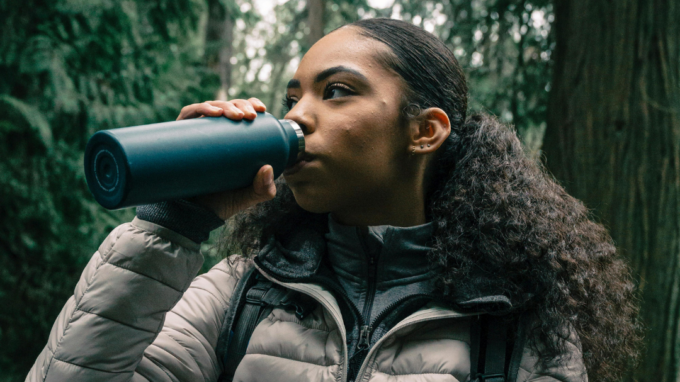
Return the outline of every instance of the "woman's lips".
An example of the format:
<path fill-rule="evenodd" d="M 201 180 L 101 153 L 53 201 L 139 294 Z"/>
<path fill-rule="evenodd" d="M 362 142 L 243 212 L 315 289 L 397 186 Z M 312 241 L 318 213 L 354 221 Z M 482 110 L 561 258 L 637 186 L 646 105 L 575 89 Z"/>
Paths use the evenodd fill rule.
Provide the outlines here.
<path fill-rule="evenodd" d="M 307 157 L 306 157 L 301 160 L 297 162 L 292 166 L 285 169 L 283 173 L 284 176 L 289 176 L 294 174 L 298 172 L 303 168 L 310 162 L 314 159 L 313 158 Z"/>

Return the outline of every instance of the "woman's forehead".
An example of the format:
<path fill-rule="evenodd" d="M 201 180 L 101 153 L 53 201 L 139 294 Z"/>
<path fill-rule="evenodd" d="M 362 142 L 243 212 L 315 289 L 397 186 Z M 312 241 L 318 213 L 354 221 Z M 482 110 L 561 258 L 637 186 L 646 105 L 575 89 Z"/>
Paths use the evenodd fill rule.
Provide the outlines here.
<path fill-rule="evenodd" d="M 370 79 L 380 76 L 392 75 L 376 60 L 378 54 L 390 50 L 387 46 L 380 42 L 362 35 L 355 27 L 343 27 L 327 35 L 314 44 L 304 56 L 299 65 L 294 78 L 300 81 L 313 80 L 321 73 L 335 67 L 349 68 L 358 72 Z"/>

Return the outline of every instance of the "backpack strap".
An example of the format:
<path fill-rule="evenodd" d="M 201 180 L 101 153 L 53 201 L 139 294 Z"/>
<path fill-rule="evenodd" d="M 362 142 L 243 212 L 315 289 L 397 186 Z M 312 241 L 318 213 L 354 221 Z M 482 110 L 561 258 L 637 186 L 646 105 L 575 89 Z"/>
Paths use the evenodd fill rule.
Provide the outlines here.
<path fill-rule="evenodd" d="M 250 287 L 255 284 L 258 272 L 254 266 L 245 272 L 236 285 L 232 294 L 229 305 L 225 313 L 225 318 L 221 329 L 216 348 L 216 354 L 224 370 L 228 360 L 228 348 L 233 336 L 233 329 L 239 313 L 245 304 L 245 294 Z M 224 372 L 220 375 L 219 382 L 224 381 Z"/>
<path fill-rule="evenodd" d="M 477 382 L 506 382 L 506 377 L 505 371 L 506 361 L 507 331 L 507 324 L 503 317 L 497 316 L 493 316 L 485 314 L 472 319 L 470 334 L 471 338 L 470 349 L 471 368 L 470 381 Z"/>
<path fill-rule="evenodd" d="M 237 367 L 245 356 L 250 339 L 257 325 L 269 315 L 275 307 L 280 306 L 296 308 L 296 316 L 302 319 L 312 309 L 307 309 L 307 305 L 302 305 L 297 302 L 296 292 L 284 288 L 264 278 L 254 267 L 252 272 L 242 278 L 234 292 L 232 299 L 234 309 L 228 309 L 220 338 L 218 341 L 218 355 L 222 361 L 223 371 L 219 378 L 219 382 L 228 382 L 232 381 Z"/>
<path fill-rule="evenodd" d="M 235 373 L 237 367 L 245 355 L 250 338 L 255 328 L 272 310 L 274 306 L 267 304 L 264 300 L 265 297 L 272 288 L 272 282 L 267 280 L 262 279 L 257 281 L 255 285 L 246 292 L 245 304 L 234 327 L 232 339 L 229 343 L 227 351 L 228 359 L 226 360 L 224 372 L 225 381 L 231 381 Z"/>
<path fill-rule="evenodd" d="M 509 361 L 508 372 L 508 382 L 516 382 L 519 370 L 520 364 L 527 338 L 525 325 L 522 324 L 524 321 L 520 315 L 517 333 L 513 346 L 512 353 Z"/>

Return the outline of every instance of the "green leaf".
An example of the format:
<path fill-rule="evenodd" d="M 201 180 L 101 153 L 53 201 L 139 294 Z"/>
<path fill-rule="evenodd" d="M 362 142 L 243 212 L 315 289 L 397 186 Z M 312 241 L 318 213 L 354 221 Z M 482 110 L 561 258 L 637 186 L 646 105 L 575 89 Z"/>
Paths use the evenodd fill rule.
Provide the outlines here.
<path fill-rule="evenodd" d="M 46 149 L 51 149 L 53 145 L 52 131 L 49 124 L 39 110 L 13 97 L 5 95 L 0 95 L 0 118 L 10 122 L 22 129 L 27 129 L 32 132 L 35 137 L 43 144 Z"/>

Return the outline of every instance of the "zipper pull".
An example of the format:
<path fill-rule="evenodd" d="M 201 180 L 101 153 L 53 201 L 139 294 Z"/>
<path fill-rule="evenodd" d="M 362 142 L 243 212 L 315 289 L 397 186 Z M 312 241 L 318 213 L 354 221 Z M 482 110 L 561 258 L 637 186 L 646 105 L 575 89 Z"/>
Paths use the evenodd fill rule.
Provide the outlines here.
<path fill-rule="evenodd" d="M 372 326 L 368 325 L 365 325 L 361 327 L 360 336 L 358 343 L 358 349 L 363 350 L 367 349 L 370 345 L 370 335 L 372 330 Z"/>

